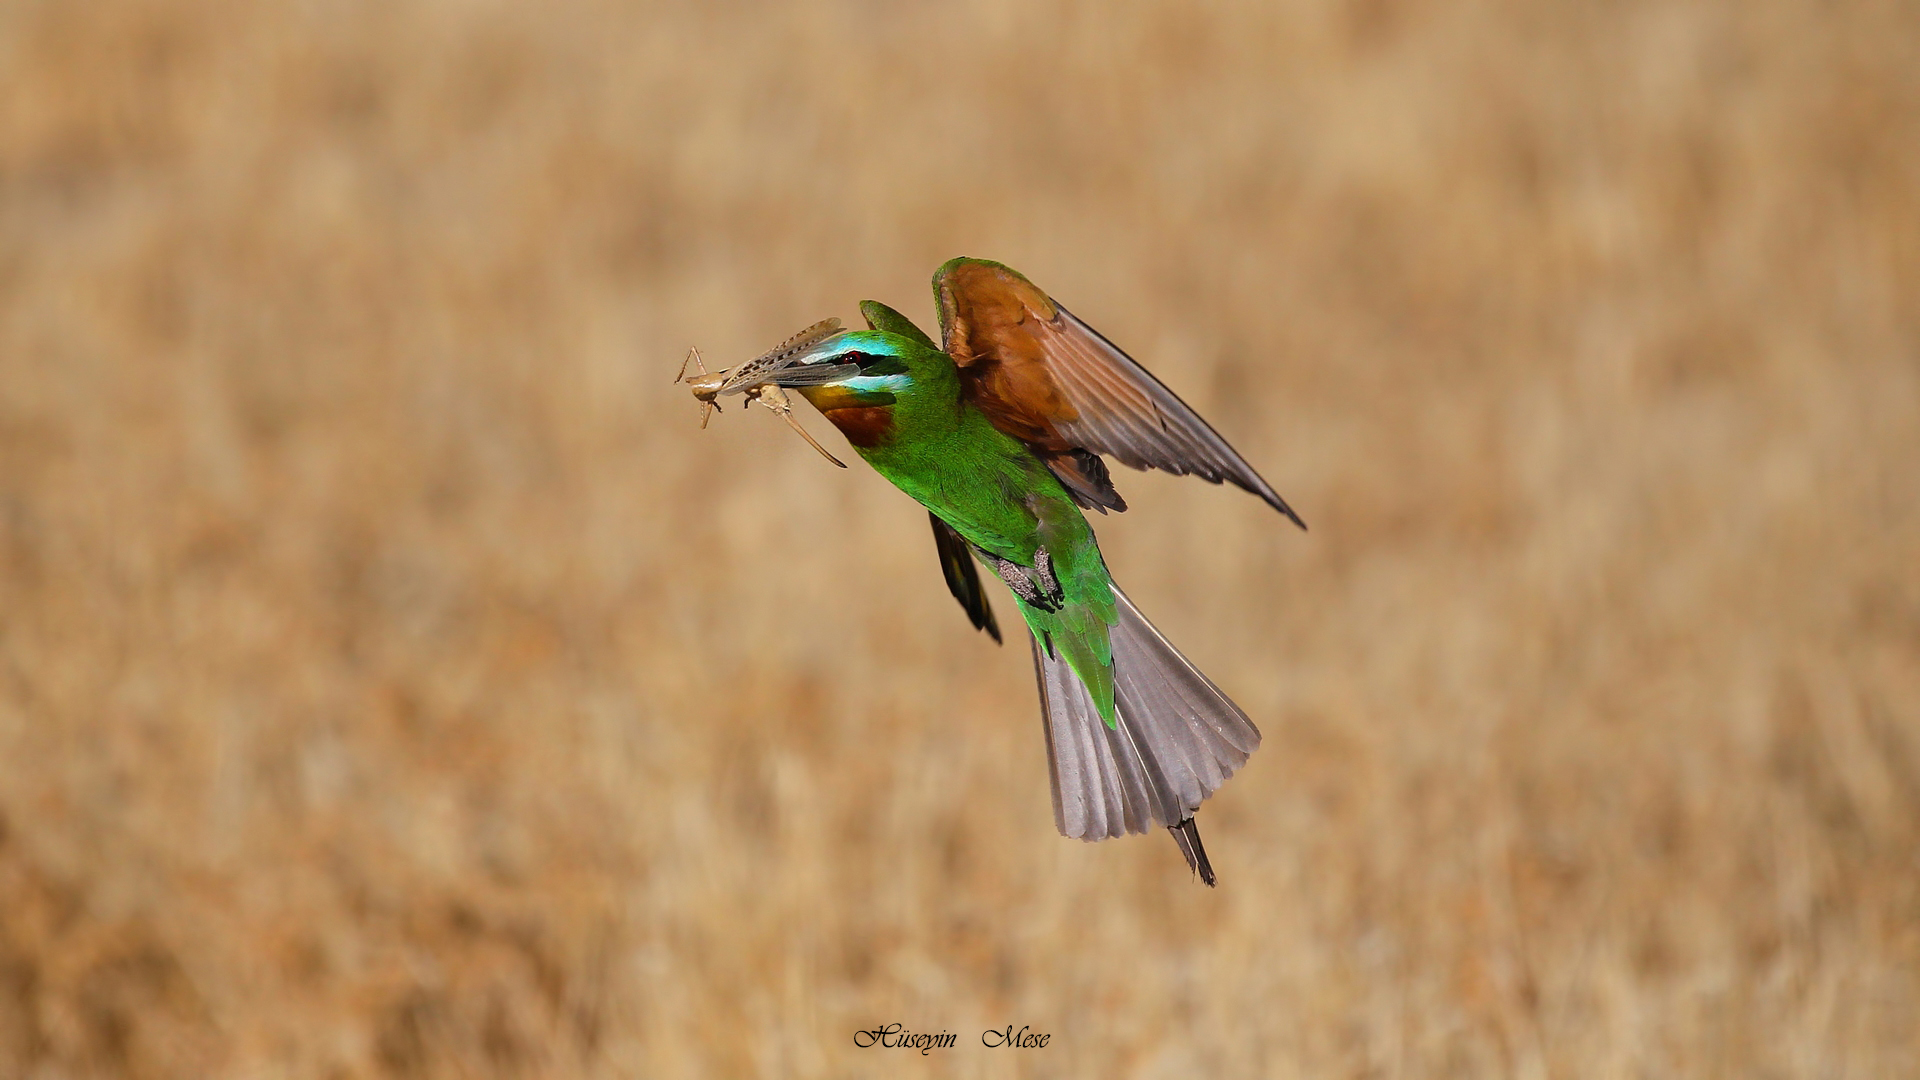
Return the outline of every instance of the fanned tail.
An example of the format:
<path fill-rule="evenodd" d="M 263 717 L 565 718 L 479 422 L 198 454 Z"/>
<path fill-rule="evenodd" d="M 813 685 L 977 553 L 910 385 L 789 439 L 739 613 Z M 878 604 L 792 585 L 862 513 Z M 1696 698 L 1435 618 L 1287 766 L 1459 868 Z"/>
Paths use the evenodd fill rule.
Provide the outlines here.
<path fill-rule="evenodd" d="M 1084 684 L 1061 656 L 1050 654 L 1036 638 L 1033 649 L 1042 698 L 1056 825 L 1064 836 L 1093 841 L 1163 826 L 1170 829 L 1193 870 L 1210 886 L 1214 876 L 1192 821 L 1194 811 L 1244 763 L 1260 741 L 1260 733 L 1244 713 L 1153 628 L 1117 586 L 1112 587 L 1118 619 L 1110 629 L 1117 708 L 1115 728 L 1106 726 Z"/>

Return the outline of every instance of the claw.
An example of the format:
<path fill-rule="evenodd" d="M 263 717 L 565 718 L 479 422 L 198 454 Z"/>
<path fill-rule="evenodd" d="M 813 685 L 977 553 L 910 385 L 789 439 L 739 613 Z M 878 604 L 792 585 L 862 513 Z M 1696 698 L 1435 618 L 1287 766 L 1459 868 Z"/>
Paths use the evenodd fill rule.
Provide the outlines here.
<path fill-rule="evenodd" d="M 1036 549 L 1033 572 L 1038 579 L 1038 585 L 1043 594 L 1057 606 L 1065 597 L 1052 569 L 1050 552 L 1043 546 Z"/>

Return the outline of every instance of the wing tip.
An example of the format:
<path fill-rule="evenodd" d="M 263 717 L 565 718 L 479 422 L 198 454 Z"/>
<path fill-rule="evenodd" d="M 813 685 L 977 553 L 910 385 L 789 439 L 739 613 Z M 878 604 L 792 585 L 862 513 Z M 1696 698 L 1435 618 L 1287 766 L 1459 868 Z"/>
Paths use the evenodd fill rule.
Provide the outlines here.
<path fill-rule="evenodd" d="M 975 630 L 984 630 L 999 646 L 1005 643 L 991 604 L 983 590 L 971 549 L 963 537 L 935 513 L 929 512 L 929 517 L 945 579 L 951 594 L 962 607 Z"/>
<path fill-rule="evenodd" d="M 1272 486 L 1243 460 L 1241 464 L 1246 467 L 1244 475 L 1226 471 L 1218 477 L 1202 476 L 1214 483 L 1228 482 L 1255 496 L 1280 513 L 1303 531 L 1308 531 L 1308 527 L 1300 516 Z"/>
<path fill-rule="evenodd" d="M 1303 532 L 1309 531 L 1307 524 L 1284 500 L 1276 494 L 1270 495 L 1263 493 L 1263 498 L 1272 506 L 1287 518 Z"/>
<path fill-rule="evenodd" d="M 1228 481 L 1263 500 L 1305 531 L 1304 521 L 1238 451 L 1174 391 L 1106 337 L 1055 300 L 1059 316 L 1104 350 L 1108 366 L 1145 395 L 1145 403 L 1159 426 L 1160 445 L 1129 444 L 1123 424 L 1117 427 L 1095 421 L 1091 439 L 1081 449 L 1081 453 L 1110 454 L 1134 469 L 1158 469 L 1176 475 L 1194 475 L 1214 483 Z M 1071 401 L 1075 396 L 1072 387 L 1064 387 Z M 1075 405 L 1085 413 L 1085 403 L 1074 401 Z M 1073 381 L 1068 370 L 1059 372 Z M 1136 406 L 1134 420 L 1140 420 Z M 1158 449 L 1152 457 L 1146 451 Z"/>

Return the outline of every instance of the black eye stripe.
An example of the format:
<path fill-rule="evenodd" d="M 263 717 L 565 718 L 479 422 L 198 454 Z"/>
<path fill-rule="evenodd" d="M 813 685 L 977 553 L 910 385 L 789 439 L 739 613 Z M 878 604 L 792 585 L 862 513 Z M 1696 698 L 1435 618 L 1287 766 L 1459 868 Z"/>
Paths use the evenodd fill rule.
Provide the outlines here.
<path fill-rule="evenodd" d="M 894 356 L 860 352 L 849 352 L 837 358 L 840 362 L 858 363 L 863 375 L 885 375 L 904 374 L 908 371 L 906 365 Z"/>

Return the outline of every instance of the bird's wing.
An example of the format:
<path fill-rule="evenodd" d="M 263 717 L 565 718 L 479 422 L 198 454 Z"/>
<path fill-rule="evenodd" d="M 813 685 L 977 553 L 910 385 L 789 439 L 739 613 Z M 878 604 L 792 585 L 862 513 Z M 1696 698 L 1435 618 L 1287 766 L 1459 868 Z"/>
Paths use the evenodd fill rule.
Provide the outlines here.
<path fill-rule="evenodd" d="M 940 347 L 923 331 L 907 317 L 879 301 L 865 300 L 859 305 L 865 320 L 871 330 L 890 333 L 913 340 L 931 350 L 939 351 Z"/>
<path fill-rule="evenodd" d="M 1079 506 L 1105 513 L 1110 509 L 1123 512 L 1128 508 L 1113 486 L 1104 463 L 1095 453 L 1080 449 L 1053 451 L 1035 447 L 1038 454 Z M 941 348 L 905 316 L 878 301 L 866 300 L 859 305 L 870 328 L 910 338 L 936 350 Z"/>
<path fill-rule="evenodd" d="M 1014 270 L 997 263 L 963 257 L 941 266 L 933 281 L 945 350 L 960 369 L 963 391 L 1001 427 L 1052 460 L 1079 450 L 1109 455 L 1132 467 L 1195 475 L 1214 483 L 1226 481 L 1258 496 L 1304 528 L 1298 516 L 1262 477 L 1207 423 L 1144 368 Z"/>
<path fill-rule="evenodd" d="M 984 590 L 970 546 L 962 536 L 938 516 L 929 512 L 943 573 L 950 591 L 966 612 L 976 629 L 985 630 L 996 643 L 1003 643 L 1002 635 Z"/>

